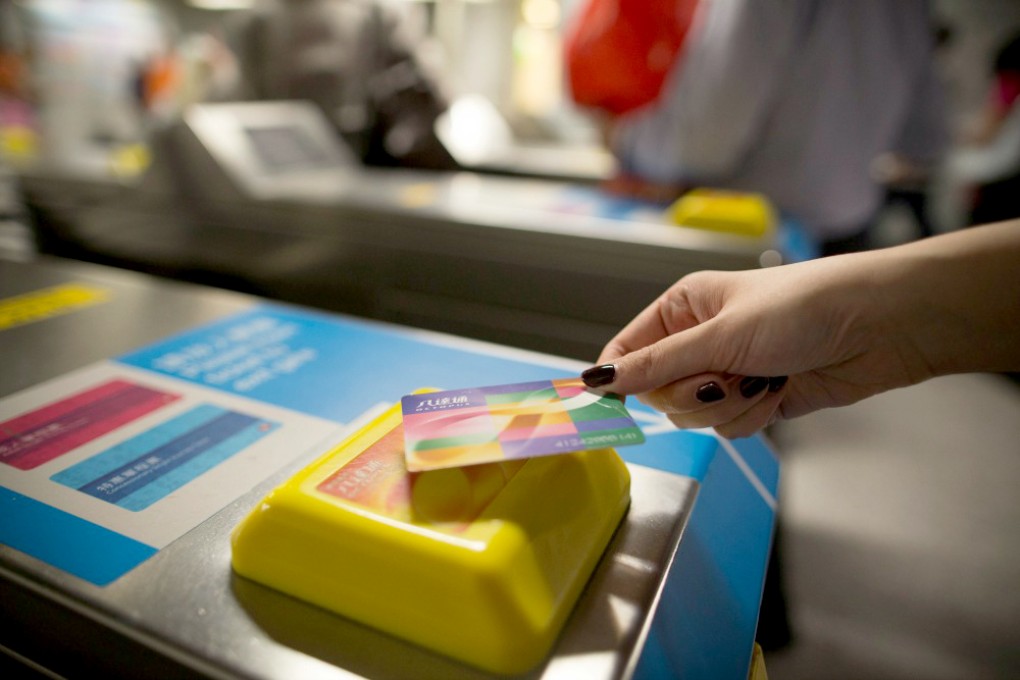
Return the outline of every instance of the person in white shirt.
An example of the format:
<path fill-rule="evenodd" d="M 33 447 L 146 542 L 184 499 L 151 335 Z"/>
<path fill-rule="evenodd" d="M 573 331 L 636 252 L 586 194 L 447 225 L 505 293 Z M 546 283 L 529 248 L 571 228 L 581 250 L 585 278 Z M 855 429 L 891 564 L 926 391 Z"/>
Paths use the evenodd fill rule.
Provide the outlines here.
<path fill-rule="evenodd" d="M 918 0 L 703 0 L 693 27 L 657 102 L 615 119 L 609 141 L 623 172 L 666 185 L 701 186 L 765 193 L 782 212 L 799 221 L 827 255 L 865 246 L 867 229 L 881 202 L 884 190 L 870 176 L 870 166 L 878 155 L 891 151 L 921 162 L 931 162 L 941 156 L 949 141 L 943 94 L 933 60 L 934 33 L 928 1 Z"/>

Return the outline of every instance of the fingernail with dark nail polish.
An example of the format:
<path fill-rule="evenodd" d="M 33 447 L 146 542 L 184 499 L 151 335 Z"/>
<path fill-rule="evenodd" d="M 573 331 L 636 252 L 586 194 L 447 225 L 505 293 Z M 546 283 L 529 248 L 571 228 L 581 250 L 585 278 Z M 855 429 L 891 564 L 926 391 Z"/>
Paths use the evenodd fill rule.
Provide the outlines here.
<path fill-rule="evenodd" d="M 598 387 L 606 385 L 614 381 L 616 373 L 616 367 L 612 364 L 605 364 L 587 369 L 581 373 L 582 382 L 589 387 Z"/>
<path fill-rule="evenodd" d="M 786 384 L 789 378 L 785 376 L 780 376 L 770 377 L 768 381 L 768 386 L 769 392 L 775 393 L 781 390 Z"/>
<path fill-rule="evenodd" d="M 698 401 L 702 403 L 711 403 L 719 401 L 725 398 L 725 392 L 715 381 L 701 385 L 696 391 L 695 396 Z"/>
<path fill-rule="evenodd" d="M 751 398 L 759 394 L 769 386 L 769 379 L 766 377 L 749 376 L 744 378 L 740 381 L 739 388 L 740 392 L 744 398 Z"/>

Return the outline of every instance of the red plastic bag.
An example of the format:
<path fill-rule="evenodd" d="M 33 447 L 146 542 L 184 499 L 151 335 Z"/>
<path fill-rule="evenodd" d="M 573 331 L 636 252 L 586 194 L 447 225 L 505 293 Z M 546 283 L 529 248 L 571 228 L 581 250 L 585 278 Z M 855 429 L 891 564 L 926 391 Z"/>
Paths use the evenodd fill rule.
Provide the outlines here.
<path fill-rule="evenodd" d="M 565 37 L 565 58 L 570 94 L 577 104 L 621 114 L 655 100 L 669 71 L 673 66 L 691 24 L 698 0 L 588 0 Z"/>

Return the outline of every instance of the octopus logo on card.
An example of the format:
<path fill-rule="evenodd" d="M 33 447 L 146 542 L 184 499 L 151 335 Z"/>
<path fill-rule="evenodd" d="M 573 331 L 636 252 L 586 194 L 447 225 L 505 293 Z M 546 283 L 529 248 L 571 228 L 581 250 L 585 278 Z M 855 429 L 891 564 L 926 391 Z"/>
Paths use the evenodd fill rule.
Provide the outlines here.
<path fill-rule="evenodd" d="M 526 458 L 589 449 L 612 447 L 642 443 L 645 437 L 626 409 L 620 397 L 587 388 L 579 378 L 573 378 L 407 395 L 401 399 L 405 440 L 405 457 L 408 470 L 418 471 Z"/>

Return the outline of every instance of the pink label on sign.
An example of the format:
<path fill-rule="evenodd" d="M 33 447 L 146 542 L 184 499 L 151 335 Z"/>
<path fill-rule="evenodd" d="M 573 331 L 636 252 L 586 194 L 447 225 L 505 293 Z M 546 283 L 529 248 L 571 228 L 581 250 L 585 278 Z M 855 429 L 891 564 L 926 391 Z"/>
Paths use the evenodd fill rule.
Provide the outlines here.
<path fill-rule="evenodd" d="M 180 395 L 160 391 L 123 380 L 113 380 L 0 423 L 0 462 L 22 470 L 33 469 L 147 414 L 179 399 Z"/>

